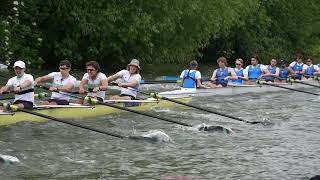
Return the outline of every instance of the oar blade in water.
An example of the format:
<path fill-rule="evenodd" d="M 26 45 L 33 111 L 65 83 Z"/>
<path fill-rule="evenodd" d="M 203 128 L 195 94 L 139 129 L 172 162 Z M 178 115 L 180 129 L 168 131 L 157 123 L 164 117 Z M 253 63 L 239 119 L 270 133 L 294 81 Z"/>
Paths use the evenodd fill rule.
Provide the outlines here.
<path fill-rule="evenodd" d="M 139 140 L 145 140 L 153 142 L 161 143 L 165 143 L 170 142 L 172 141 L 169 135 L 167 135 L 164 131 L 160 130 L 151 130 L 147 132 L 140 135 L 137 135 L 129 136 L 130 139 Z"/>
<path fill-rule="evenodd" d="M 18 158 L 13 156 L 8 155 L 4 155 L 0 154 L 0 165 L 12 165 L 20 162 Z"/>

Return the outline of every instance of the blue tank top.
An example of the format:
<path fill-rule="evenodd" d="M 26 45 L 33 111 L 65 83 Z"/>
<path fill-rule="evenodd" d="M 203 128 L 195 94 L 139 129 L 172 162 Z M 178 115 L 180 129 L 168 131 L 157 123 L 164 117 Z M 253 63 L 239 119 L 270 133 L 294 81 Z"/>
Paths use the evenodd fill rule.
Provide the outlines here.
<path fill-rule="evenodd" d="M 302 77 L 303 76 L 299 73 L 301 73 L 303 69 L 303 65 L 305 64 L 301 63 L 299 66 L 298 63 L 295 63 L 295 64 L 292 69 L 293 69 L 293 70 L 296 74 L 294 77 L 294 79 L 301 79 Z"/>
<path fill-rule="evenodd" d="M 228 69 L 227 67 L 225 68 L 223 70 L 219 69 L 221 68 L 217 69 L 216 76 L 218 85 L 219 84 L 225 84 L 228 82 L 223 79 L 227 77 L 229 73 L 228 74 Z"/>
<path fill-rule="evenodd" d="M 310 66 L 309 66 L 306 71 L 306 75 L 309 76 L 313 76 L 314 72 L 315 72 L 314 65 Z"/>
<path fill-rule="evenodd" d="M 262 73 L 260 66 L 260 64 L 259 64 L 255 67 L 254 68 L 251 64 L 248 69 L 248 74 L 249 80 L 257 80 L 258 78 Z"/>
<path fill-rule="evenodd" d="M 241 77 L 245 77 L 244 76 L 243 70 L 245 69 L 242 68 L 239 70 L 237 72 L 235 67 L 234 70 L 237 76 Z M 242 79 L 238 79 L 237 80 L 233 80 L 231 81 L 235 84 L 243 84 L 243 80 Z"/>
<path fill-rule="evenodd" d="M 284 80 L 286 80 L 288 76 L 289 72 L 289 71 L 288 67 L 284 67 L 286 68 L 280 69 L 279 74 L 279 79 Z"/>
<path fill-rule="evenodd" d="M 276 72 L 276 68 L 278 67 L 271 67 L 271 65 L 270 65 L 266 68 L 269 70 L 270 74 L 275 74 Z M 270 76 L 267 76 L 263 78 L 267 81 L 271 81 L 274 82 L 275 78 L 275 77 Z"/>
<path fill-rule="evenodd" d="M 190 72 L 189 68 L 188 70 L 184 70 L 183 84 L 183 88 L 196 88 L 197 82 L 196 84 L 196 79 L 195 74 L 196 76 L 196 71 Z"/>

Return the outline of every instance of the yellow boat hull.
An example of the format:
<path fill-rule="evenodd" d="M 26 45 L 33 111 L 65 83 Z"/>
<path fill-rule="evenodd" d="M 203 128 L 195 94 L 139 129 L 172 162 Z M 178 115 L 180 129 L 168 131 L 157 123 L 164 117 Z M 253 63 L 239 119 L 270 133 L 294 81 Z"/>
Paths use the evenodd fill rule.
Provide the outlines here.
<path fill-rule="evenodd" d="M 79 120 L 97 117 L 106 115 L 114 113 L 125 112 L 122 110 L 111 107 L 103 105 L 95 105 L 94 108 L 58 108 L 38 109 L 33 111 L 50 116 L 62 119 L 74 119 Z M 14 112 L 14 115 L 0 115 L 0 125 L 6 125 L 13 124 L 24 121 L 39 122 L 45 122 L 49 120 L 41 117 L 29 114 L 22 112 Z M 182 106 L 168 101 L 163 100 L 159 100 L 161 101 L 150 103 L 141 103 L 137 106 L 127 107 L 131 109 L 138 111 L 147 111 L 157 107 L 161 107 Z M 181 98 L 177 98 L 176 100 L 187 103 L 191 100 L 191 97 L 185 97 Z M 114 105 L 125 107 L 127 105 L 124 103 L 118 103 Z"/>

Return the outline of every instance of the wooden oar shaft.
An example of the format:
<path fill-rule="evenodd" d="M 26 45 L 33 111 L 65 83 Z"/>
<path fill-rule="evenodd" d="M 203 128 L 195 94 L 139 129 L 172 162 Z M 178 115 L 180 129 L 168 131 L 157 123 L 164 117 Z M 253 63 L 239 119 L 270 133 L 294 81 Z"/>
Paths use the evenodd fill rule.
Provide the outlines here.
<path fill-rule="evenodd" d="M 124 138 L 126 138 L 126 136 L 123 136 L 121 135 L 108 132 L 93 128 L 79 124 L 73 122 L 67 121 L 53 117 L 45 115 L 45 114 L 38 113 L 36 112 L 23 109 L 19 109 L 19 111 L 20 111 L 37 116 L 38 116 L 55 121 L 67 124 L 84 129 L 90 130 L 99 133 L 104 134 L 115 137 L 123 139 Z"/>
<path fill-rule="evenodd" d="M 300 81 L 296 81 L 296 80 L 293 82 L 306 85 L 314 87 L 320 88 L 320 86 L 318 85 L 311 84 L 304 82 Z"/>
<path fill-rule="evenodd" d="M 264 82 L 261 84 L 263 84 L 275 87 L 286 89 L 290 90 L 304 93 L 314 95 L 319 96 L 319 94 L 310 92 L 297 89 L 286 87 L 274 84 Z"/>

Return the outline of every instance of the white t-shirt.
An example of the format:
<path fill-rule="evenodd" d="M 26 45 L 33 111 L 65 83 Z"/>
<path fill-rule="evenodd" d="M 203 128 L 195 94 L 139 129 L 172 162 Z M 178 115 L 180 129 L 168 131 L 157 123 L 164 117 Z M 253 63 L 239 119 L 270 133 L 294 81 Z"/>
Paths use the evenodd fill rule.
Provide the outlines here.
<path fill-rule="evenodd" d="M 61 87 L 66 85 L 70 83 L 75 87 L 77 83 L 77 82 L 76 78 L 71 75 L 65 78 L 63 78 L 60 72 L 53 72 L 47 75 L 52 79 L 53 79 L 53 83 L 52 86 L 55 87 Z M 70 96 L 61 94 L 60 93 L 52 92 L 51 99 L 56 99 L 69 101 L 70 100 Z"/>
<path fill-rule="evenodd" d="M 32 83 L 29 86 L 23 89 L 21 89 L 21 91 L 31 89 L 35 88 L 34 87 L 34 80 L 32 75 L 24 73 L 22 77 L 18 77 L 16 76 L 9 79 L 6 85 L 7 86 L 13 89 L 14 89 L 19 86 L 27 80 L 28 80 Z M 30 92 L 28 93 L 19 95 L 17 94 L 15 95 L 15 99 L 14 101 L 20 100 L 27 101 L 34 103 L 34 92 Z"/>
<path fill-rule="evenodd" d="M 302 63 L 298 63 L 298 65 L 304 64 L 303 65 L 303 70 L 307 70 L 308 65 L 307 67 L 307 65 Z M 297 62 L 295 61 L 293 62 L 289 65 L 289 66 L 293 68 Z"/>
<path fill-rule="evenodd" d="M 135 87 L 132 88 L 138 89 L 139 88 L 139 84 L 140 84 L 141 78 L 140 74 L 130 74 L 128 70 L 122 70 L 117 73 L 116 73 L 119 78 L 120 78 L 122 82 L 126 83 L 134 81 L 137 81 L 138 83 Z M 131 90 L 127 88 L 121 88 L 121 94 L 132 95 L 130 96 L 136 97 L 137 95 L 137 91 Z"/>
<path fill-rule="evenodd" d="M 87 80 L 88 82 L 88 88 L 92 88 L 99 87 L 101 84 L 102 86 L 102 80 L 106 80 L 107 78 L 105 74 L 100 72 L 96 75 L 96 78 L 94 80 L 89 77 L 88 73 L 85 73 L 82 79 L 83 80 Z M 102 98 L 104 101 L 105 97 L 105 91 L 99 91 L 95 93 L 91 92 L 87 93 L 88 96 L 93 96 Z"/>
<path fill-rule="evenodd" d="M 260 70 L 263 72 L 268 68 L 262 64 L 260 64 Z M 251 65 L 248 65 L 245 69 L 248 73 L 249 68 Z"/>
<path fill-rule="evenodd" d="M 244 76 L 248 76 L 248 71 L 245 69 L 241 68 L 242 69 L 234 68 L 233 68 L 235 73 L 237 73 L 237 72 L 242 70 L 243 69 L 243 74 Z"/>
<path fill-rule="evenodd" d="M 320 66 L 315 65 L 311 64 L 313 65 L 309 65 L 311 66 L 309 67 L 313 66 L 314 70 L 317 72 L 318 72 L 320 68 L 318 67 Z M 308 66 L 307 65 L 307 67 L 308 67 Z"/>
<path fill-rule="evenodd" d="M 197 70 L 190 70 L 189 74 L 190 73 L 191 73 L 195 71 L 196 71 L 195 74 L 195 79 L 201 79 L 201 73 Z M 180 76 L 181 79 L 185 78 L 184 77 L 184 75 L 185 71 L 189 71 L 187 70 L 183 70 Z"/>
<path fill-rule="evenodd" d="M 212 77 L 217 78 L 216 76 L 218 69 L 223 70 L 220 68 L 216 69 L 215 69 L 213 73 Z M 235 71 L 232 69 L 234 68 L 226 67 L 228 70 L 228 74 L 230 74 Z"/>

